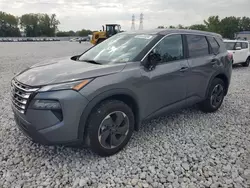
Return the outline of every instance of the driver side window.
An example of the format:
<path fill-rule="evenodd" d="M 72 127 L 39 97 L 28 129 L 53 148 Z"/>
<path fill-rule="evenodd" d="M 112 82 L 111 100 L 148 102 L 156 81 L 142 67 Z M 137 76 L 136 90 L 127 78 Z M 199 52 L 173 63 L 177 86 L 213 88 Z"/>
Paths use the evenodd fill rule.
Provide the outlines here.
<path fill-rule="evenodd" d="M 160 64 L 174 61 L 183 59 L 184 57 L 183 49 L 182 36 L 180 35 L 172 35 L 166 37 L 155 47 L 154 51 L 158 54 L 160 55 L 161 59 Z"/>

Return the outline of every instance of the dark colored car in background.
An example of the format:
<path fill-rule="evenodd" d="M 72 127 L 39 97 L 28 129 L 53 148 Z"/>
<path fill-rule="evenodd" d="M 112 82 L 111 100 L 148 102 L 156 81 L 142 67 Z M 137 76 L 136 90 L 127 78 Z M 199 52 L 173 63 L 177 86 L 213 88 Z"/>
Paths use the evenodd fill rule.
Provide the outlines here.
<path fill-rule="evenodd" d="M 157 29 L 157 30 L 126 32 L 120 33 L 91 48 L 82 54 L 78 56 L 55 59 L 37 64 L 23 71 L 12 79 L 12 107 L 15 119 L 20 130 L 35 142 L 48 145 L 63 145 L 82 144 L 87 146 L 100 155 L 105 156 L 114 154 L 121 150 L 128 142 L 134 130 L 138 130 L 142 121 L 183 108 L 196 104 L 205 112 L 214 112 L 219 109 L 227 93 L 231 78 L 232 65 L 231 60 L 220 35 L 214 33 L 186 30 L 179 30 Z"/>

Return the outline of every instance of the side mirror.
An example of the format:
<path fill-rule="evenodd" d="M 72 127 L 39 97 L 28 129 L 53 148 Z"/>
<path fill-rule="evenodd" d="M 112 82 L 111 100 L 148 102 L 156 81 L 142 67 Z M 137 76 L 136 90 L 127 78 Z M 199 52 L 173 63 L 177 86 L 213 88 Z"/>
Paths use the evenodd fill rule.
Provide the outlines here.
<path fill-rule="evenodd" d="M 241 47 L 237 47 L 234 49 L 238 50 L 241 50 Z"/>
<path fill-rule="evenodd" d="M 155 50 L 157 49 L 153 49 L 148 55 L 147 59 L 146 59 L 144 64 L 143 65 L 146 69 L 151 70 L 153 70 L 156 66 L 157 64 L 161 62 L 161 55 Z"/>
<path fill-rule="evenodd" d="M 72 56 L 70 59 L 75 61 L 79 60 L 77 59 L 82 55 L 74 55 L 76 56 Z"/>

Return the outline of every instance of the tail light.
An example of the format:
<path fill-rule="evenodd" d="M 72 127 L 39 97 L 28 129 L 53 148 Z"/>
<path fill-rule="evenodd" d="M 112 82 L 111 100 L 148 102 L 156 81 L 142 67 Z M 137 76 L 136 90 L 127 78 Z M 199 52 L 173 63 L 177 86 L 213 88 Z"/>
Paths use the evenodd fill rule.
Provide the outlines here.
<path fill-rule="evenodd" d="M 233 60 L 233 54 L 232 53 L 228 53 L 227 57 L 230 62 L 234 61 Z"/>

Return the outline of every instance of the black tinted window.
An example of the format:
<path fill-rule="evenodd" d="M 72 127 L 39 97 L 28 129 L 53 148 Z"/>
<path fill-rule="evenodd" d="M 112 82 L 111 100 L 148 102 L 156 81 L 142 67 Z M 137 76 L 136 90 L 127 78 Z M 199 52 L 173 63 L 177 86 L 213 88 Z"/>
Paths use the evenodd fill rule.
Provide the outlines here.
<path fill-rule="evenodd" d="M 234 42 L 225 42 L 226 49 L 229 50 L 234 50 L 235 48 L 236 43 Z"/>
<path fill-rule="evenodd" d="M 248 48 L 248 44 L 245 42 L 243 42 L 242 45 L 242 49 L 247 49 Z"/>
<path fill-rule="evenodd" d="M 168 36 L 165 38 L 155 47 L 156 53 L 159 53 L 161 57 L 161 61 L 162 63 L 167 62 L 183 59 L 183 48 L 182 39 L 181 35 L 170 35 L 172 36 Z"/>
<path fill-rule="evenodd" d="M 205 37 L 206 36 L 192 35 L 187 35 L 187 39 L 189 51 L 189 56 L 192 57 L 197 57 L 207 55 L 209 54 L 209 49 L 207 41 Z"/>
<path fill-rule="evenodd" d="M 207 37 L 208 40 L 211 46 L 213 54 L 214 53 L 218 53 L 219 51 L 220 46 L 219 45 L 215 38 L 211 37 Z"/>

